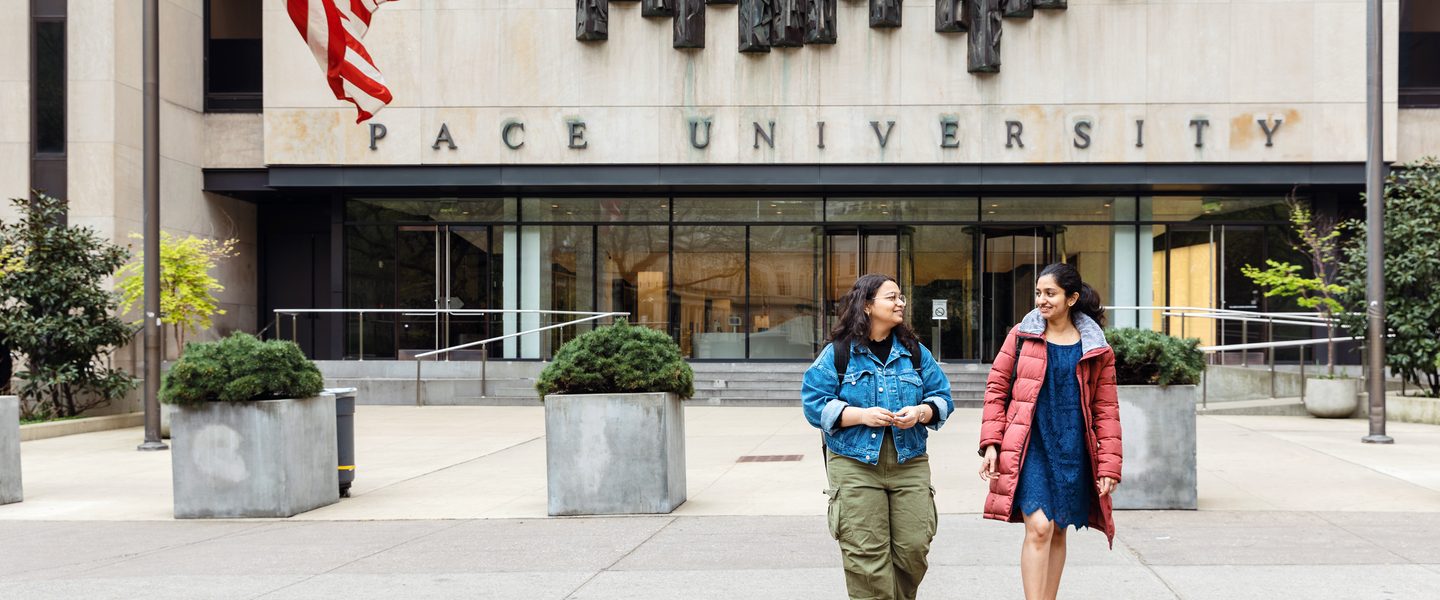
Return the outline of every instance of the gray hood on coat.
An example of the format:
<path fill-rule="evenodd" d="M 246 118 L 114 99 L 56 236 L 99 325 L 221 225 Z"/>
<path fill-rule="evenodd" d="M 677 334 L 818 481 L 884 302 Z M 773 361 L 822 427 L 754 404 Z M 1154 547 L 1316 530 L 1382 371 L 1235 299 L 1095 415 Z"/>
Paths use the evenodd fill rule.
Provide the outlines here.
<path fill-rule="evenodd" d="M 1102 329 L 1092 318 L 1085 314 L 1076 312 L 1073 319 L 1081 335 L 1082 355 L 1099 348 L 1105 348 L 1109 346 Z M 1032 309 L 1022 320 L 1017 328 L 1020 332 L 1037 336 L 1043 335 L 1046 327 L 1046 320 L 1037 309 Z"/>

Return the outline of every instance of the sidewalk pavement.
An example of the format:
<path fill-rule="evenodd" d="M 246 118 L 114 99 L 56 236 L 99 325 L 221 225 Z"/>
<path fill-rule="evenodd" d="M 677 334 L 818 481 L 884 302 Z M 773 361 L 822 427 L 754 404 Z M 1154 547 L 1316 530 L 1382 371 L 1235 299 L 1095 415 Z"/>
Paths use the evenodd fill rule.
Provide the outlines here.
<path fill-rule="evenodd" d="M 168 453 L 136 453 L 141 430 L 127 429 L 23 443 L 26 502 L 0 507 L 0 598 L 314 598 L 340 595 L 356 598 L 843 598 L 838 550 L 824 528 L 823 468 L 818 461 L 818 436 L 795 408 L 686 407 L 689 501 L 668 517 L 546 518 L 543 409 L 532 407 L 360 407 L 357 416 L 357 477 L 351 499 L 285 520 L 173 521 Z M 1366 421 L 1279 417 L 1199 416 L 1199 511 L 1117 512 L 1118 537 L 1113 551 L 1095 531 L 1072 532 L 1063 598 L 1437 598 L 1440 589 L 1440 426 L 1390 424 L 1395 446 L 1363 445 Z M 985 484 L 975 475 L 979 411 L 960 409 L 930 443 L 941 522 L 921 598 L 1020 597 L 1017 560 L 1022 528 L 980 519 Z M 736 462 L 741 455 L 802 454 L 800 462 Z"/>

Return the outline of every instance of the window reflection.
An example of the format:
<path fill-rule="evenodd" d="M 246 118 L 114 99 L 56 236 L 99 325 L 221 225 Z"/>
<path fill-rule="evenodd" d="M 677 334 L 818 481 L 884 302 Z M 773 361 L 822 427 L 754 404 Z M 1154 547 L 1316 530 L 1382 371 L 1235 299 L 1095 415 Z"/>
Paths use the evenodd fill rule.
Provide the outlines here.
<path fill-rule="evenodd" d="M 745 228 L 741 226 L 678 226 L 674 231 L 675 295 L 679 302 L 679 344 L 685 356 L 700 359 L 728 358 L 739 359 L 745 357 Z"/>
<path fill-rule="evenodd" d="M 820 233 L 810 226 L 767 226 L 751 226 L 750 285 L 751 289 L 749 355 L 756 359 L 781 358 L 812 358 L 818 350 L 821 335 L 817 321 L 820 307 Z"/>

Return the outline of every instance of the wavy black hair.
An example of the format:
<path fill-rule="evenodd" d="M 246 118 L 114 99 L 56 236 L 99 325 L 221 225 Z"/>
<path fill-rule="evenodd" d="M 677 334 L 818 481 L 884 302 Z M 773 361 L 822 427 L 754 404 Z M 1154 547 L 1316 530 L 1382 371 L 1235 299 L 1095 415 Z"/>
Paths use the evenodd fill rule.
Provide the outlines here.
<path fill-rule="evenodd" d="M 1099 325 L 1103 327 L 1105 318 L 1102 299 L 1098 292 L 1090 285 L 1083 282 L 1078 272 L 1073 266 L 1062 263 L 1056 263 L 1046 266 L 1035 280 L 1048 276 L 1053 277 L 1058 285 L 1064 290 L 1067 297 L 1079 293 L 1079 300 L 1069 308 L 1072 323 L 1077 312 L 1085 314 L 1095 321 Z"/>
<path fill-rule="evenodd" d="M 856 341 L 863 343 L 868 340 L 870 331 L 870 320 L 864 309 L 874 301 L 876 292 L 887 282 L 894 282 L 894 278 L 883 274 L 871 273 L 858 278 L 850 290 L 837 301 L 838 324 L 830 334 L 830 343 L 837 345 L 847 345 Z M 897 341 L 914 355 L 918 356 L 920 343 L 916 335 L 907 323 L 901 322 L 892 329 L 892 333 Z"/>

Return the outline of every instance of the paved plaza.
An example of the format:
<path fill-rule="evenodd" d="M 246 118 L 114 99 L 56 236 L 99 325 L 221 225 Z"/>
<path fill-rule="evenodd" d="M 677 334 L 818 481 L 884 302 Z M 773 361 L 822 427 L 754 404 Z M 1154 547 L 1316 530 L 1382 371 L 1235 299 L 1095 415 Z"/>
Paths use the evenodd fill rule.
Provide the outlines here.
<path fill-rule="evenodd" d="M 168 453 L 137 453 L 138 428 L 24 442 L 25 503 L 0 506 L 0 598 L 842 598 L 844 590 L 838 551 L 824 528 L 823 468 L 818 461 L 818 437 L 795 408 L 688 407 L 686 412 L 689 501 L 670 516 L 546 518 L 543 409 L 532 407 L 360 407 L 357 416 L 358 474 L 351 499 L 285 520 L 173 521 Z M 1361 445 L 1367 422 L 1293 417 L 1202 416 L 1198 418 L 1200 511 L 1117 511 L 1118 536 L 1112 552 L 1098 532 L 1073 533 L 1062 598 L 1437 598 L 1440 590 L 1440 426 L 1390 424 L 1395 446 Z M 930 444 L 941 522 L 921 598 L 1020 598 L 1017 564 L 1022 528 L 980 519 L 985 484 L 975 475 L 979 411 L 960 410 Z M 797 455 L 799 462 L 736 462 L 743 455 Z"/>

